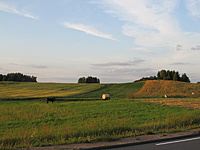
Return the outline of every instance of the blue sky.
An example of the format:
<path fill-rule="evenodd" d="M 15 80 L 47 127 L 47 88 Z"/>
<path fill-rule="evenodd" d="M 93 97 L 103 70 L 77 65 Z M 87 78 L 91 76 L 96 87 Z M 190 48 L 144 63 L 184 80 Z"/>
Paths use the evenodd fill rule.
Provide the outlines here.
<path fill-rule="evenodd" d="M 0 73 L 5 74 L 13 72 L 20 72 L 24 74 L 37 76 L 38 82 L 65 82 L 76 83 L 79 77 L 94 76 L 100 78 L 102 83 L 111 83 L 130 82 L 147 76 L 156 75 L 159 70 L 178 70 L 180 74 L 185 73 L 189 76 L 192 82 L 196 82 L 200 80 L 199 60 L 200 52 L 200 0 L 116 0 L 34 0 L 0 0 Z"/>

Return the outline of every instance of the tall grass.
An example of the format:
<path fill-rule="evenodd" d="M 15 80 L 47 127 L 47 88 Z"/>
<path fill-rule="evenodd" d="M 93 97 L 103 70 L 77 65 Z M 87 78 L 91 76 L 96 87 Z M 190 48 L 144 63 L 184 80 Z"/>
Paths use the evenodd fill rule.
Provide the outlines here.
<path fill-rule="evenodd" d="M 57 102 L 48 104 L 38 101 L 0 101 L 0 149 L 12 149 L 22 147 L 40 146 L 57 144 L 74 143 L 98 141 L 105 140 L 115 140 L 122 137 L 133 136 L 152 133 L 174 131 L 178 131 L 190 128 L 199 127 L 200 120 L 199 111 L 187 110 L 189 109 L 170 106 L 161 106 L 156 104 L 140 102 L 141 101 L 125 100 L 111 100 L 109 101 L 93 101 L 71 102 Z"/>

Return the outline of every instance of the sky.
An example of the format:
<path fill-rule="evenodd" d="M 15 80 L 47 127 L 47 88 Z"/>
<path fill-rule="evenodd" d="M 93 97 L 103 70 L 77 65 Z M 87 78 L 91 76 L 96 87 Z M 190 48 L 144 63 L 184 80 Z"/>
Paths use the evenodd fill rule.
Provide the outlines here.
<path fill-rule="evenodd" d="M 76 83 L 80 77 L 94 76 L 99 78 L 102 83 L 115 83 L 132 82 L 143 77 L 156 76 L 158 71 L 163 70 L 176 70 L 181 74 L 186 73 L 194 84 L 200 80 L 200 71 L 199 67 L 200 61 L 200 0 L 0 0 L 0 74 L 14 73 L 19 72 L 28 75 L 36 76 L 38 82 Z"/>

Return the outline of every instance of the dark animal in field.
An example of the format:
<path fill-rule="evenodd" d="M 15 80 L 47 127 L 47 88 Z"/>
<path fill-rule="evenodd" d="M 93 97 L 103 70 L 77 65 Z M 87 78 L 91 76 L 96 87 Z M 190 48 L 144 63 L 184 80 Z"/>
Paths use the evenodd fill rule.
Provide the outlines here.
<path fill-rule="evenodd" d="M 46 99 L 47 103 L 50 101 L 53 103 L 55 100 L 55 98 L 48 98 Z"/>

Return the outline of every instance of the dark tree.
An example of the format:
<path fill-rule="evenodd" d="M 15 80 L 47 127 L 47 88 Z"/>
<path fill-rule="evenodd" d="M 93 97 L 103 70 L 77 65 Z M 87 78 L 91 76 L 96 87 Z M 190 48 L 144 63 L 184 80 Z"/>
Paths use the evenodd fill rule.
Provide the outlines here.
<path fill-rule="evenodd" d="M 78 83 L 100 83 L 100 80 L 96 77 L 88 76 L 86 79 L 85 77 L 79 78 Z"/>
<path fill-rule="evenodd" d="M 167 74 L 166 70 L 162 70 L 158 72 L 158 79 L 165 80 L 166 80 L 167 76 Z"/>
<path fill-rule="evenodd" d="M 24 75 L 21 73 L 8 73 L 7 75 L 3 75 L 3 76 L 2 80 L 0 80 L 1 81 L 10 81 L 25 82 L 38 82 L 36 81 L 37 77 L 34 76 Z"/>
<path fill-rule="evenodd" d="M 180 81 L 185 82 L 190 82 L 190 80 L 188 76 L 187 76 L 185 72 L 184 74 L 182 74 L 181 78 L 180 76 Z"/>
<path fill-rule="evenodd" d="M 0 81 L 4 80 L 3 79 L 3 75 L 1 73 L 0 75 Z"/>
<path fill-rule="evenodd" d="M 85 77 L 81 77 L 80 79 L 79 77 L 78 83 L 86 83 L 86 81 Z"/>
<path fill-rule="evenodd" d="M 176 81 L 180 81 L 180 76 L 178 72 L 174 72 L 176 73 L 173 75 L 173 80 Z"/>

